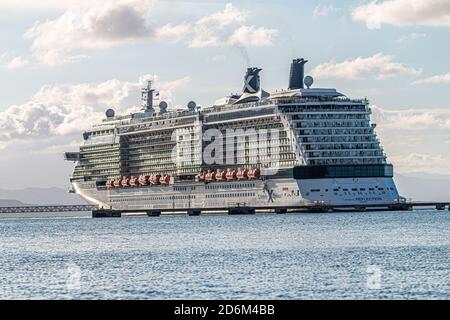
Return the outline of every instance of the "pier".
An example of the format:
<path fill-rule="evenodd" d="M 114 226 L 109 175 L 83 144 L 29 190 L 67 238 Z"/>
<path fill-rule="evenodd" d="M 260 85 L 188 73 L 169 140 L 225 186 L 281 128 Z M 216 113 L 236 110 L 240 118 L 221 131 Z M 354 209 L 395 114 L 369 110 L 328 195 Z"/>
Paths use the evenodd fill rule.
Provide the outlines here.
<path fill-rule="evenodd" d="M 74 212 L 89 211 L 93 211 L 99 209 L 95 206 L 89 205 L 40 205 L 38 206 L 31 206 L 9 207 L 0 207 L 0 213 L 30 213 L 59 212 Z"/>
<path fill-rule="evenodd" d="M 405 203 L 397 203 L 370 205 L 360 205 L 356 206 L 315 204 L 299 206 L 267 207 L 252 207 L 242 204 L 232 207 L 204 208 L 155 209 L 149 210 L 109 210 L 107 209 L 93 210 L 91 215 L 95 218 L 110 217 L 119 217 L 130 214 L 139 214 L 146 215 L 150 217 L 158 217 L 162 215 L 179 215 L 198 216 L 202 214 L 217 214 L 240 215 L 249 215 L 259 213 L 263 213 L 284 214 L 297 212 L 298 213 L 316 213 L 339 212 L 355 212 L 378 211 L 410 211 L 416 208 L 433 209 L 442 211 L 447 208 L 450 212 L 450 202 L 407 202 Z"/>
<path fill-rule="evenodd" d="M 129 214 L 141 214 L 153 217 L 157 217 L 163 215 L 181 215 L 198 216 L 202 214 L 217 214 L 244 215 L 262 213 L 286 214 L 292 212 L 305 212 L 320 213 L 345 211 L 346 212 L 385 211 L 408 211 L 417 208 L 433 208 L 437 210 L 450 210 L 450 202 L 407 202 L 405 203 L 366 205 L 351 206 L 345 205 L 337 205 L 315 204 L 299 206 L 267 207 L 252 207 L 242 204 L 232 207 L 208 208 L 192 208 L 188 209 L 184 208 L 177 209 L 171 208 L 166 209 L 132 210 L 115 210 L 99 208 L 92 205 L 50 205 L 10 207 L 0 207 L 0 214 L 5 213 L 33 213 L 84 212 L 88 211 L 92 212 L 92 217 L 96 218 L 107 217 L 118 217 Z"/>

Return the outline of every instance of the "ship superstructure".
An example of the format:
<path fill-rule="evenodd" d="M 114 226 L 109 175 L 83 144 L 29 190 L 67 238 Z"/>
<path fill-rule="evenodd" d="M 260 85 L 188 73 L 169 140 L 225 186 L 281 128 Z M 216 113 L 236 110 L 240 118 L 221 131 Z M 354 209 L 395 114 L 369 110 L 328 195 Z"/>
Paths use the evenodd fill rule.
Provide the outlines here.
<path fill-rule="evenodd" d="M 107 110 L 105 119 L 83 134 L 84 141 L 78 152 L 66 154 L 67 159 L 77 161 L 71 180 L 75 191 L 93 204 L 116 210 L 164 210 L 171 209 L 253 207 L 282 208 L 314 203 L 341 206 L 358 206 L 378 204 L 385 206 L 399 202 L 400 198 L 393 180 L 393 166 L 388 162 L 375 132 L 375 126 L 370 119 L 371 111 L 367 99 L 351 99 L 334 89 L 313 88 L 313 79 L 308 76 L 304 78 L 305 59 L 297 59 L 292 62 L 288 89 L 270 93 L 261 88 L 260 68 L 249 68 L 245 74 L 243 93 L 218 100 L 211 108 L 200 108 L 192 100 L 184 111 L 170 111 L 164 101 L 154 107 L 152 82 L 142 90 L 142 112 L 124 116 L 115 115 L 112 109 Z"/>

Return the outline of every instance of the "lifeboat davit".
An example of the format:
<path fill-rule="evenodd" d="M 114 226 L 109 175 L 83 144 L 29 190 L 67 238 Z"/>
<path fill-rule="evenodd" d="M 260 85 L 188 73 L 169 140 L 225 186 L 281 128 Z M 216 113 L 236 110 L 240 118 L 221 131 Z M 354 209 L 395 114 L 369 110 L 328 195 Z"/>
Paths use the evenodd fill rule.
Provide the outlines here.
<path fill-rule="evenodd" d="M 236 180 L 237 178 L 237 172 L 234 170 L 232 170 L 228 169 L 226 173 L 226 180 L 230 181 L 232 180 Z"/>
<path fill-rule="evenodd" d="M 155 185 L 159 185 L 161 182 L 161 174 L 153 174 L 150 179 L 151 184 Z"/>
<path fill-rule="evenodd" d="M 146 186 L 150 184 L 149 178 L 151 177 L 147 175 L 143 175 L 139 177 L 139 184 L 143 186 Z"/>
<path fill-rule="evenodd" d="M 139 186 L 139 179 L 134 177 L 131 177 L 130 181 L 130 185 L 131 187 L 135 187 Z"/>
<path fill-rule="evenodd" d="M 167 185 L 171 184 L 170 183 L 171 178 L 170 175 L 164 175 L 160 182 L 163 184 Z"/>

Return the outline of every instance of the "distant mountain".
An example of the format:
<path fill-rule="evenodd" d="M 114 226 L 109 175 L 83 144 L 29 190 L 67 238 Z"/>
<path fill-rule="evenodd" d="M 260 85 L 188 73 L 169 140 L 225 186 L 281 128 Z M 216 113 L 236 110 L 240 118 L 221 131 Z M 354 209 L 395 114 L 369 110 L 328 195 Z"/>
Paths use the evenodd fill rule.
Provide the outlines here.
<path fill-rule="evenodd" d="M 421 173 L 412 173 L 410 174 L 396 174 L 395 179 L 399 192 L 404 197 L 419 201 L 443 201 L 450 202 L 450 175 L 437 175 Z"/>
<path fill-rule="evenodd" d="M 16 200 L 2 199 L 0 199 L 0 207 L 13 207 L 26 206 L 31 204 L 24 203 L 20 201 Z"/>
<path fill-rule="evenodd" d="M 53 187 L 55 188 L 28 188 L 17 190 L 12 190 L 0 189 L 0 199 L 13 199 L 8 201 L 16 200 L 22 203 L 25 203 L 37 205 L 61 205 L 84 204 L 88 204 L 81 197 L 75 194 L 69 193 L 65 189 L 59 188 Z"/>

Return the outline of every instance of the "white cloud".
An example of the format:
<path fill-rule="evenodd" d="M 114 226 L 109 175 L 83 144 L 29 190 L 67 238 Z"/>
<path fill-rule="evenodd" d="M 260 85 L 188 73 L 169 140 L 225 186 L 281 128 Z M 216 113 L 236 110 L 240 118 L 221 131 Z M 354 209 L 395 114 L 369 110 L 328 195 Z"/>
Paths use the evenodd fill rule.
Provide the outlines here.
<path fill-rule="evenodd" d="M 25 58 L 21 56 L 18 56 L 14 58 L 8 63 L 7 63 L 5 67 L 8 69 L 15 69 L 23 67 L 29 64 L 29 61 Z"/>
<path fill-rule="evenodd" d="M 319 65 L 312 70 L 313 75 L 320 78 L 337 78 L 353 80 L 368 77 L 374 77 L 379 80 L 402 75 L 418 75 L 423 71 L 408 67 L 401 63 L 392 61 L 395 57 L 381 53 L 378 53 L 370 57 L 359 57 L 353 60 L 349 59 L 339 63 L 333 62 L 324 63 Z"/>
<path fill-rule="evenodd" d="M 227 32 L 229 32 L 229 27 L 243 22 L 246 18 L 245 14 L 241 12 L 230 3 L 228 3 L 223 11 L 217 12 L 203 17 L 194 23 L 192 30 L 193 32 L 192 39 L 189 40 L 189 46 L 192 48 L 199 48 L 222 45 Z"/>
<path fill-rule="evenodd" d="M 236 22 L 243 22 L 246 18 L 246 14 L 240 11 L 231 4 L 233 3 L 227 3 L 224 10 L 219 12 L 214 13 L 203 17 L 196 22 L 196 25 L 209 27 L 216 26 L 222 28 Z"/>
<path fill-rule="evenodd" d="M 238 10 L 229 2 L 223 11 L 211 14 L 200 19 L 191 27 L 192 35 L 188 42 L 190 48 L 200 48 L 218 46 L 243 46 L 248 47 L 252 46 L 256 47 L 273 45 L 273 39 L 277 32 L 276 30 L 262 27 L 243 25 L 246 19 L 246 14 Z"/>
<path fill-rule="evenodd" d="M 331 4 L 327 5 L 320 4 L 316 6 L 313 11 L 313 17 L 315 18 L 326 17 L 333 13 L 340 11 L 340 9 L 335 7 L 332 5 Z"/>
<path fill-rule="evenodd" d="M 371 106 L 372 112 L 372 121 L 377 124 L 376 131 L 388 156 L 388 161 L 394 163 L 396 172 L 408 173 L 412 172 L 435 173 L 441 174 L 446 170 L 450 173 L 450 154 L 449 149 L 444 147 L 444 144 L 440 148 L 438 142 L 444 143 L 450 138 L 450 109 L 439 109 L 435 108 L 419 109 L 388 110 L 375 106 Z"/>
<path fill-rule="evenodd" d="M 192 24 L 188 23 L 184 23 L 176 25 L 168 24 L 167 24 L 155 30 L 155 35 L 156 39 L 163 40 L 176 41 L 180 41 L 193 31 L 193 27 Z"/>
<path fill-rule="evenodd" d="M 412 154 L 393 156 L 389 158 L 395 166 L 395 170 L 401 173 L 420 173 L 437 174 L 441 175 L 444 173 L 450 173 L 450 160 L 444 156 L 439 154 L 438 155 L 434 155 L 419 153 L 410 153 Z"/>
<path fill-rule="evenodd" d="M 427 37 L 425 33 L 416 33 L 414 32 L 407 35 L 400 37 L 397 41 L 397 42 L 402 44 L 405 43 L 412 42 L 419 39 Z"/>
<path fill-rule="evenodd" d="M 414 84 L 441 84 L 450 83 L 450 72 L 447 73 L 442 75 L 437 75 L 433 76 L 423 79 L 415 81 Z"/>
<path fill-rule="evenodd" d="M 393 110 L 387 110 L 376 106 L 371 106 L 373 114 L 372 118 L 377 125 L 377 128 L 382 129 L 388 129 L 411 130 L 415 131 L 417 130 L 446 129 L 450 129 L 450 109 L 415 109 Z"/>
<path fill-rule="evenodd" d="M 189 77 L 167 82 L 160 82 L 156 76 L 147 75 L 142 77 L 136 82 L 131 82 L 114 79 L 99 83 L 89 83 L 74 85 L 48 85 L 43 87 L 27 102 L 21 105 L 13 105 L 0 113 L 0 144 L 4 147 L 16 141 L 25 141 L 31 139 L 45 139 L 51 137 L 66 136 L 72 140 L 74 134 L 78 135 L 102 118 L 106 108 L 112 107 L 119 113 L 128 113 L 132 110 L 138 110 L 139 90 L 147 79 L 153 79 L 158 82 L 161 99 L 167 100 L 171 105 L 173 97 L 173 90 L 187 84 Z M 133 104 L 127 105 L 128 98 L 133 98 Z"/>
<path fill-rule="evenodd" d="M 264 46 L 268 46 L 272 44 L 274 36 L 277 34 L 277 30 L 269 29 L 262 27 L 257 28 L 253 26 L 242 26 L 234 31 L 230 36 L 227 43 L 232 46 L 252 46 L 257 47 Z"/>
<path fill-rule="evenodd" d="M 396 26 L 412 26 L 416 25 L 425 26 L 450 26 L 450 1 L 446 0 L 391 0 L 379 1 L 375 0 L 367 4 L 360 5 L 353 10 L 352 16 L 355 21 L 360 21 L 365 22 L 368 28 L 373 29 L 378 29 L 384 24 Z"/>
<path fill-rule="evenodd" d="M 246 14 L 229 3 L 220 11 L 204 16 L 193 22 L 185 22 L 177 24 L 169 23 L 161 26 L 151 25 L 149 21 L 153 0 L 106 0 L 104 1 L 83 2 L 79 5 L 69 6 L 62 15 L 55 19 L 42 22 L 37 22 L 24 34 L 25 38 L 32 40 L 31 56 L 28 60 L 33 60 L 39 63 L 49 65 L 57 65 L 76 62 L 87 57 L 86 51 L 93 49 L 105 49 L 117 46 L 151 40 L 166 41 L 185 41 L 190 48 L 199 48 L 215 46 L 270 46 L 277 31 L 269 28 L 244 25 Z"/>
<path fill-rule="evenodd" d="M 41 63 L 51 65 L 67 63 L 79 60 L 84 55 L 76 54 L 77 50 L 84 49 L 107 48 L 140 40 L 151 37 L 153 33 L 147 22 L 147 16 L 151 6 L 151 0 L 127 0 L 113 1 L 109 0 L 102 2 L 94 2 L 88 9 L 82 6 L 69 8 L 58 19 L 41 22 L 36 22 L 25 34 L 26 38 L 32 40 L 32 55 Z"/>

